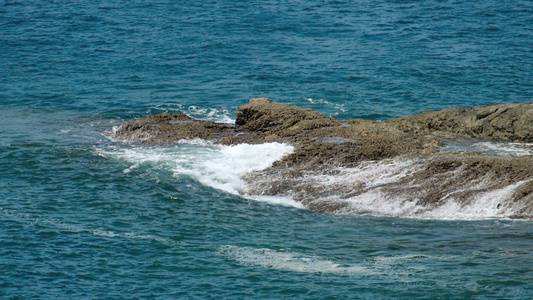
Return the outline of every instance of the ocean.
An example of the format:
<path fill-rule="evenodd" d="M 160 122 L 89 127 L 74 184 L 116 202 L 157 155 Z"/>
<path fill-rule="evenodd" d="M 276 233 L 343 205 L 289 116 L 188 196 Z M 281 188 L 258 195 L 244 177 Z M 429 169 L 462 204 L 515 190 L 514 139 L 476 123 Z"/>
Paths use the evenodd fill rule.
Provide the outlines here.
<path fill-rule="evenodd" d="M 4 299 L 513 299 L 533 299 L 533 223 L 529 220 L 516 220 L 488 212 L 482 203 L 467 212 L 456 208 L 421 217 L 404 216 L 380 198 L 364 199 L 373 208 L 342 215 L 312 212 L 290 198 L 245 197 L 243 175 L 266 168 L 292 151 L 292 145 L 278 144 L 219 146 L 200 140 L 154 146 L 117 140 L 112 133 L 123 123 L 149 114 L 182 112 L 196 118 L 233 124 L 239 107 L 253 97 L 268 97 L 278 102 L 309 108 L 337 119 L 386 120 L 432 110 L 497 103 L 531 102 L 533 98 L 533 2 L 525 0 L 509 1 L 363 1 L 271 1 L 116 1 L 112 0 L 70 1 L 4 0 L 0 4 L 0 298 Z M 352 175 L 381 181 L 395 174 L 393 162 Z M 533 155 L 531 145 L 516 150 L 513 145 L 477 144 L 488 149 L 504 150 L 520 155 Z M 495 200 L 503 194 L 493 193 L 484 196 Z"/>

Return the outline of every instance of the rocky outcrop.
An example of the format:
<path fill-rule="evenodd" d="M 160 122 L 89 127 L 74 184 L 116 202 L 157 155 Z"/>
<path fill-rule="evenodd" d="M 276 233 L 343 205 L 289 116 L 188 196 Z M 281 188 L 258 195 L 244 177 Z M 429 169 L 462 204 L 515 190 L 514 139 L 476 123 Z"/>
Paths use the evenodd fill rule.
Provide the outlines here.
<path fill-rule="evenodd" d="M 172 114 L 164 113 L 158 115 L 146 116 L 138 120 L 132 121 L 121 126 L 115 134 L 117 138 L 150 144 L 167 144 L 176 142 L 180 140 L 196 139 L 215 140 L 235 134 L 233 129 L 227 125 L 195 119 L 183 114 Z"/>
<path fill-rule="evenodd" d="M 471 207 L 483 198 L 499 192 L 500 199 L 492 204 L 491 210 L 509 217 L 533 217 L 533 155 L 518 157 L 508 155 L 496 156 L 484 153 L 459 153 L 442 152 L 442 147 L 449 141 L 467 140 L 503 142 L 533 143 L 533 103 L 491 105 L 477 108 L 457 108 L 436 112 L 425 112 L 419 115 L 382 122 L 363 120 L 340 121 L 311 110 L 274 102 L 266 98 L 255 98 L 239 109 L 235 126 L 194 119 L 183 114 L 164 114 L 146 117 L 126 123 L 117 130 L 116 136 L 122 139 L 151 144 L 173 143 L 185 139 L 199 138 L 226 145 L 245 143 L 256 144 L 270 142 L 291 143 L 295 148 L 294 152 L 264 171 L 249 174 L 246 178 L 248 185 L 246 192 L 252 195 L 290 196 L 312 210 L 337 213 L 361 212 L 368 197 L 383 197 L 386 204 L 399 210 L 416 207 L 412 214 L 421 215 L 440 209 L 453 202 L 460 206 Z M 375 184 L 376 180 L 342 180 L 360 172 L 369 172 L 368 166 L 384 169 L 391 177 L 380 184 Z M 324 182 L 324 178 L 333 178 L 337 176 L 338 181 L 334 184 Z"/>
<path fill-rule="evenodd" d="M 241 107 L 238 112 L 236 121 L 236 125 L 241 131 L 261 132 L 267 135 L 274 135 L 284 137 L 292 136 L 302 131 L 304 131 L 327 127 L 338 126 L 339 122 L 330 117 L 327 117 L 311 109 L 304 109 L 286 104 L 276 103 L 267 98 L 252 98 L 248 104 Z"/>
<path fill-rule="evenodd" d="M 417 134 L 425 134 L 432 133 L 455 138 L 460 137 L 481 137 L 504 141 L 527 142 L 533 141 L 533 103 L 522 103 L 520 104 L 497 104 L 473 108 L 454 108 L 446 111 L 430 112 L 425 112 L 416 116 L 408 118 L 402 118 L 390 121 L 390 123 L 398 124 L 401 129 Z"/>

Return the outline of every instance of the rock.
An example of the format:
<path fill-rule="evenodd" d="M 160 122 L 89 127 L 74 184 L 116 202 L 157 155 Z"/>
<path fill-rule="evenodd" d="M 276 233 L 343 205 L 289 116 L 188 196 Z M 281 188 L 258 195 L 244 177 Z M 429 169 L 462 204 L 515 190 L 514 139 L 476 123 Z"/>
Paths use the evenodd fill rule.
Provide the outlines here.
<path fill-rule="evenodd" d="M 437 112 L 433 111 L 382 122 L 359 120 L 339 121 L 312 110 L 274 102 L 267 98 L 253 98 L 239 109 L 235 126 L 194 119 L 183 114 L 165 114 L 144 117 L 122 125 L 116 133 L 117 138 L 143 143 L 156 144 L 172 143 L 184 139 L 198 138 L 229 145 L 244 143 L 256 144 L 270 142 L 291 143 L 295 148 L 294 152 L 265 170 L 248 174 L 245 178 L 247 185 L 246 194 L 257 195 L 289 196 L 316 211 L 335 213 L 347 213 L 385 209 L 406 212 L 412 215 L 421 215 L 441 210 L 452 203 L 465 211 L 476 210 L 479 201 L 490 201 L 492 192 L 502 199 L 497 203 L 491 203 L 479 213 L 499 212 L 510 217 L 533 218 L 533 156 L 516 157 L 508 156 L 497 157 L 481 153 L 444 153 L 440 150 L 447 140 L 481 139 L 487 141 L 533 143 L 533 103 L 509 104 L 498 104 L 474 108 L 456 108 Z M 323 178 L 338 178 L 334 183 L 322 183 Z M 375 202 L 380 204 L 367 204 L 369 196 Z M 356 174 L 369 174 L 361 178 Z"/>
<path fill-rule="evenodd" d="M 400 129 L 417 134 L 434 134 L 451 137 L 465 137 L 490 138 L 501 141 L 505 141 L 524 142 L 528 143 L 533 142 L 533 103 L 522 103 L 518 104 L 495 104 L 482 107 L 472 108 L 454 108 L 449 110 L 434 112 L 425 112 L 414 117 L 400 118 L 389 122 L 398 124 Z"/>
<path fill-rule="evenodd" d="M 184 114 L 174 114 L 164 113 L 153 116 L 146 116 L 138 120 L 132 121 L 123 125 L 116 131 L 115 136 L 120 139 L 151 144 L 164 144 L 173 143 L 182 140 L 189 140 L 198 138 L 208 140 L 220 140 L 225 137 L 234 134 L 234 128 L 224 124 L 194 119 Z"/>
<path fill-rule="evenodd" d="M 252 98 L 248 104 L 240 107 L 237 115 L 236 124 L 240 131 L 246 131 L 263 132 L 267 135 L 288 136 L 293 136 L 303 131 L 332 126 L 338 126 L 339 122 L 332 118 L 323 115 L 311 109 L 304 109 L 286 104 L 276 103 L 267 98 Z"/>

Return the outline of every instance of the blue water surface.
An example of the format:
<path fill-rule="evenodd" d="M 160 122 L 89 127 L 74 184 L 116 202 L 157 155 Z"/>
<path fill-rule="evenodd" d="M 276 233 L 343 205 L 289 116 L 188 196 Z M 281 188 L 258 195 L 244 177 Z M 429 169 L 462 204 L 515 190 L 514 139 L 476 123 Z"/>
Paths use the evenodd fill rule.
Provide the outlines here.
<path fill-rule="evenodd" d="M 362 118 L 380 120 L 412 115 L 423 111 L 506 102 L 527 102 L 533 99 L 533 3 L 529 1 L 253 1 L 4 1 L 0 3 L 0 297 L 11 299 L 140 299 L 206 299 L 531 299 L 533 295 L 533 222 L 508 220 L 452 221 L 391 218 L 375 216 L 334 216 L 244 199 L 206 186 L 187 176 L 176 176 L 171 167 L 157 162 L 138 165 L 107 155 L 118 149 L 126 151 L 139 146 L 124 144 L 111 138 L 111 129 L 132 118 L 163 112 L 184 112 L 197 117 L 215 120 L 235 119 L 237 109 L 252 97 L 269 97 L 280 102 L 311 108 L 339 119 Z"/>

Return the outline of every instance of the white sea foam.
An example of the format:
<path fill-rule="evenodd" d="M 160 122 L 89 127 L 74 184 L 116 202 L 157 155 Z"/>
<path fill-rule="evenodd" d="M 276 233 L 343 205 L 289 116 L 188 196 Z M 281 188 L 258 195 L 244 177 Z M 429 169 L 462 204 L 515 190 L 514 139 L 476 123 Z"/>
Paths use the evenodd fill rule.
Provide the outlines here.
<path fill-rule="evenodd" d="M 337 263 L 323 258 L 303 254 L 297 252 L 281 250 L 277 251 L 265 248 L 239 247 L 230 245 L 226 245 L 219 248 L 218 254 L 245 265 L 255 265 L 278 270 L 305 273 L 333 274 L 350 276 L 357 275 L 367 275 L 371 272 L 366 268 L 359 265 L 350 265 Z"/>
<path fill-rule="evenodd" d="M 303 209 L 304 207 L 305 206 L 301 203 L 296 201 L 289 197 L 274 196 L 256 195 L 250 195 L 246 197 L 256 201 L 263 202 L 271 204 L 286 206 L 294 207 Z"/>
<path fill-rule="evenodd" d="M 306 101 L 312 104 L 317 105 L 322 105 L 327 107 L 331 107 L 334 109 L 339 111 L 340 112 L 345 112 L 349 110 L 344 106 L 345 105 L 333 103 L 323 99 L 305 98 Z M 338 115 L 338 113 L 334 113 L 334 115 Z"/>
<path fill-rule="evenodd" d="M 268 168 L 276 161 L 293 151 L 293 147 L 288 145 L 275 143 L 256 145 L 242 144 L 231 146 L 218 146 L 209 148 L 213 151 L 203 153 L 203 156 L 188 158 L 194 161 L 194 165 L 180 163 L 176 164 L 173 169 L 176 175 L 189 175 L 205 185 L 228 192 L 228 193 L 240 195 L 244 187 L 243 176 L 248 173 Z"/>
<path fill-rule="evenodd" d="M 533 143 L 505 143 L 483 142 L 478 142 L 465 141 L 458 143 L 451 143 L 447 145 L 440 150 L 443 152 L 478 152 L 491 155 L 524 156 L 529 155 L 533 155 Z"/>
<path fill-rule="evenodd" d="M 401 277 L 403 280 L 410 279 L 414 273 L 423 274 L 428 274 L 428 260 L 441 260 L 440 256 L 429 256 L 421 254 L 404 254 L 406 255 L 392 256 L 378 256 L 373 258 L 374 262 L 373 267 L 379 272 L 395 278 Z"/>
<path fill-rule="evenodd" d="M 456 257 L 450 256 L 431 256 L 414 253 L 396 256 L 377 256 L 370 259 L 361 260 L 356 263 L 351 262 L 347 263 L 336 262 L 332 260 L 314 255 L 311 255 L 285 249 L 275 250 L 267 248 L 241 247 L 230 245 L 225 245 L 218 248 L 217 254 L 246 266 L 257 266 L 269 269 L 291 272 L 306 273 L 326 275 L 355 276 L 363 276 L 367 277 L 376 276 L 388 276 L 396 280 L 411 281 L 414 274 L 432 276 L 431 262 L 436 261 L 445 261 L 452 262 L 456 261 Z"/>
<path fill-rule="evenodd" d="M 243 144 L 228 146 L 216 145 L 200 140 L 182 141 L 180 144 L 168 147 L 138 147 L 107 150 L 102 150 L 106 156 L 111 155 L 132 163 L 123 172 L 128 173 L 143 165 L 150 164 L 150 167 L 162 168 L 172 171 L 176 177 L 189 176 L 207 186 L 233 194 L 243 196 L 253 200 L 301 208 L 301 204 L 289 198 L 262 196 L 248 196 L 243 193 L 245 186 L 242 177 L 250 172 L 262 170 L 268 168 L 276 161 L 291 153 L 295 147 L 286 144 L 276 143 L 269 143 L 257 145 Z"/>
<path fill-rule="evenodd" d="M 365 162 L 354 168 L 338 168 L 324 174 L 306 173 L 295 182 L 293 191 L 289 188 L 282 196 L 254 195 L 247 194 L 250 187 L 242 178 L 251 172 L 263 170 L 293 151 L 293 146 L 276 143 L 256 145 L 243 144 L 231 146 L 214 145 L 202 140 L 193 140 L 169 147 L 140 147 L 120 148 L 99 154 L 106 156 L 112 155 L 129 162 L 123 171 L 127 173 L 144 168 L 160 168 L 172 172 L 177 177 L 188 176 L 207 186 L 253 200 L 274 204 L 303 208 L 302 204 L 293 200 L 291 196 L 298 197 L 300 190 L 312 185 L 322 192 L 320 199 L 312 199 L 313 203 L 318 205 L 322 202 L 331 203 L 341 202 L 348 205 L 334 212 L 341 214 L 369 214 L 399 217 L 440 219 L 459 219 L 470 220 L 512 216 L 520 209 L 519 204 L 509 201 L 515 191 L 524 181 L 496 190 L 487 190 L 492 183 L 482 180 L 474 181 L 462 189 L 458 189 L 439 199 L 434 199 L 435 206 L 419 203 L 419 197 L 425 193 L 422 186 L 421 178 L 410 180 L 413 175 L 427 166 L 427 161 L 423 159 L 404 159 L 400 158 Z M 458 168 L 443 176 L 452 180 L 466 170 Z M 258 182 L 283 179 L 267 176 L 258 178 Z M 434 178 L 428 178 L 428 185 L 440 184 Z"/>
<path fill-rule="evenodd" d="M 516 190 L 522 185 L 530 181 L 531 180 L 526 180 L 498 189 L 488 191 L 475 195 L 472 200 L 465 204 L 459 202 L 454 199 L 452 194 L 444 203 L 444 204 L 432 210 L 422 213 L 421 217 L 444 219 L 452 219 L 471 220 L 492 218 L 511 217 L 516 211 L 517 207 L 511 206 L 508 205 L 508 201 Z"/>
<path fill-rule="evenodd" d="M 419 197 L 425 193 L 422 184 L 423 179 L 410 180 L 411 176 L 426 167 L 427 161 L 423 160 L 399 159 L 365 162 L 354 168 L 340 168 L 326 175 L 315 175 L 311 173 L 304 175 L 302 179 L 303 185 L 311 185 L 325 190 L 323 199 L 313 199 L 315 206 L 321 202 L 332 203 L 344 203 L 348 205 L 334 212 L 340 214 L 368 214 L 398 217 L 441 219 L 474 220 L 492 218 L 505 218 L 513 216 L 523 207 L 518 203 L 513 203 L 510 198 L 518 188 L 529 181 L 523 181 L 497 189 L 491 189 L 493 178 L 482 178 L 452 192 L 439 199 L 434 199 L 435 206 L 419 203 Z M 459 168 L 445 174 L 451 180 L 466 170 Z M 435 178 L 427 178 L 429 185 L 437 185 L 441 182 L 433 182 Z"/>
<path fill-rule="evenodd" d="M 175 113 L 184 113 L 194 118 L 199 119 L 212 121 L 220 123 L 234 124 L 236 120 L 230 117 L 232 113 L 225 108 L 209 108 L 193 105 L 189 106 L 185 106 L 180 104 L 160 104 L 150 108 L 146 113 L 149 114 L 155 114 L 164 112 Z"/>
<path fill-rule="evenodd" d="M 331 196 L 322 201 L 341 202 L 345 202 L 350 205 L 346 210 L 347 213 L 373 213 L 381 215 L 398 216 L 403 216 L 412 215 L 420 210 L 416 200 L 411 200 L 403 195 L 399 194 L 391 195 L 382 191 L 381 187 L 396 183 L 420 170 L 423 165 L 423 161 L 417 160 L 388 159 L 381 161 L 371 161 L 363 162 L 358 166 L 354 168 L 341 168 L 337 169 L 335 175 L 307 175 L 305 181 L 328 188 L 336 188 L 343 191 L 361 191 L 352 196 L 339 194 Z"/>
<path fill-rule="evenodd" d="M 410 199 L 407 197 L 399 195 L 391 195 L 384 193 L 380 189 L 372 190 L 344 200 L 349 203 L 349 210 L 350 212 L 354 211 L 358 213 L 366 213 L 389 216 L 402 217 L 414 216 L 423 209 L 418 203 L 417 199 Z"/>
<path fill-rule="evenodd" d="M 337 185 L 370 188 L 399 181 L 400 180 L 414 173 L 419 170 L 421 166 L 421 162 L 416 160 L 386 159 L 388 160 L 376 161 L 369 161 L 363 162 L 358 166 L 354 168 L 339 168 L 335 170 L 339 172 L 334 175 L 308 175 L 308 180 L 329 186 L 334 184 Z"/>
<path fill-rule="evenodd" d="M 233 119 L 228 116 L 229 112 L 225 109 L 205 108 L 194 106 L 189 106 L 187 109 L 186 114 L 192 117 L 208 120 L 221 123 L 234 124 L 236 119 Z"/>

